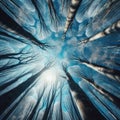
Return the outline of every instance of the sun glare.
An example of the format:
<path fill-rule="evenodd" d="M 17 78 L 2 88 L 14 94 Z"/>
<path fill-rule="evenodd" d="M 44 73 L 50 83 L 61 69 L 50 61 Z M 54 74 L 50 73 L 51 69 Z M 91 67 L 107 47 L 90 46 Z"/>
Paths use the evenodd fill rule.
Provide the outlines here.
<path fill-rule="evenodd" d="M 47 70 L 41 75 L 41 79 L 42 79 L 48 83 L 52 84 L 53 83 L 56 81 L 56 72 L 54 68 L 50 68 L 52 69 Z"/>

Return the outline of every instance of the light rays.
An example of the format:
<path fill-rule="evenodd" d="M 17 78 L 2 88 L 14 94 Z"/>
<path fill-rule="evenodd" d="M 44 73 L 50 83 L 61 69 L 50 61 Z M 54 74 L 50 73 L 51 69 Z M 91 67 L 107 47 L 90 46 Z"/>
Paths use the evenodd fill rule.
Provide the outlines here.
<path fill-rule="evenodd" d="M 120 75 L 120 15 L 119 11 L 120 7 L 120 1 L 118 0 L 75 0 L 4 0 L 0 0 L 0 120 L 15 120 L 19 119 L 24 120 L 97 120 L 119 120 L 120 118 Z M 66 36 L 64 41 L 61 40 L 63 33 Z"/>

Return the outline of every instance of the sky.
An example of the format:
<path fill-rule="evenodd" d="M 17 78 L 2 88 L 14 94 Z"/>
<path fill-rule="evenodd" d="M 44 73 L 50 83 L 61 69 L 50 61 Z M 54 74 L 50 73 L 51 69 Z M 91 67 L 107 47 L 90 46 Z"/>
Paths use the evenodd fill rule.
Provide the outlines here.
<path fill-rule="evenodd" d="M 120 1 L 116 0 L 81 0 L 77 8 L 75 6 L 76 12 L 67 31 L 64 34 L 65 27 L 72 3 L 75 0 L 4 0 L 0 0 L 0 120 L 77 120 L 120 120 L 120 103 L 119 105 L 120 97 L 120 15 L 119 11 L 120 7 Z"/>

